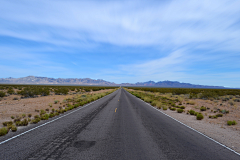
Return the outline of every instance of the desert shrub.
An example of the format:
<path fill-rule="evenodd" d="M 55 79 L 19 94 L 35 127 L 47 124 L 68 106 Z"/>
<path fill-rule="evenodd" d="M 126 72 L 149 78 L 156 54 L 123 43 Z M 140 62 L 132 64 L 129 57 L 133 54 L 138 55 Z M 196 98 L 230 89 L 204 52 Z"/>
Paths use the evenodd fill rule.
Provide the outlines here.
<path fill-rule="evenodd" d="M 180 106 L 180 109 L 185 109 L 185 107 L 184 106 Z"/>
<path fill-rule="evenodd" d="M 54 89 L 55 94 L 58 95 L 67 95 L 69 91 L 69 89 L 64 87 L 62 87 Z"/>
<path fill-rule="evenodd" d="M 227 123 L 229 126 L 232 125 L 233 122 L 231 121 L 227 121 Z"/>
<path fill-rule="evenodd" d="M 167 107 L 165 106 L 163 106 L 163 110 L 167 110 Z"/>
<path fill-rule="evenodd" d="M 232 125 L 236 125 L 237 123 L 234 119 L 232 122 Z"/>
<path fill-rule="evenodd" d="M 49 118 L 51 118 L 55 116 L 54 113 L 50 113 L 49 116 Z"/>
<path fill-rule="evenodd" d="M 22 118 L 25 118 L 27 116 L 24 114 L 22 114 Z"/>
<path fill-rule="evenodd" d="M 49 115 L 47 114 L 43 114 L 45 115 L 41 115 L 40 119 L 41 117 L 41 120 L 48 120 L 49 119 Z"/>
<path fill-rule="evenodd" d="M 210 116 L 209 114 L 209 118 L 212 118 L 211 114 Z"/>
<path fill-rule="evenodd" d="M 40 111 L 40 115 L 42 115 L 46 113 L 46 111 L 42 110 Z"/>
<path fill-rule="evenodd" d="M 152 107 L 153 106 L 157 106 L 156 105 L 158 101 L 155 100 L 151 102 Z"/>
<path fill-rule="evenodd" d="M 54 110 L 56 109 L 52 109 L 52 112 L 56 111 Z"/>
<path fill-rule="evenodd" d="M 12 87 L 10 87 L 7 92 L 7 93 L 11 95 L 15 93 L 15 92 Z"/>
<path fill-rule="evenodd" d="M 234 103 L 231 99 L 231 101 L 229 101 L 229 103 L 232 107 L 234 104 Z"/>
<path fill-rule="evenodd" d="M 40 118 L 35 118 L 37 119 L 34 119 L 30 122 L 34 124 L 35 124 L 39 122 L 40 120 Z"/>
<path fill-rule="evenodd" d="M 12 125 L 14 123 L 11 121 L 7 121 L 2 123 L 4 125 L 2 126 Z"/>
<path fill-rule="evenodd" d="M 40 118 L 39 115 L 35 115 L 34 117 L 35 119 L 39 119 Z"/>
<path fill-rule="evenodd" d="M 196 116 L 200 113 L 197 112 L 195 112 L 194 115 Z"/>
<path fill-rule="evenodd" d="M 220 117 L 224 116 L 222 115 L 224 114 L 218 114 L 215 116 Z"/>
<path fill-rule="evenodd" d="M 206 111 L 206 107 L 203 106 L 199 109 L 202 111 Z"/>
<path fill-rule="evenodd" d="M 183 111 L 183 109 L 177 109 L 178 114 L 179 113 L 182 113 Z"/>
<path fill-rule="evenodd" d="M 0 97 L 4 97 L 5 96 L 5 92 L 0 91 Z"/>
<path fill-rule="evenodd" d="M 240 101 L 239 97 L 238 99 L 234 99 L 234 102 L 240 102 Z"/>
<path fill-rule="evenodd" d="M 16 132 L 17 131 L 17 127 L 14 125 L 13 124 L 11 128 L 12 132 Z"/>
<path fill-rule="evenodd" d="M 192 105 L 194 105 L 197 104 L 193 101 L 187 101 L 186 103 Z"/>
<path fill-rule="evenodd" d="M 151 103 L 153 100 L 151 98 L 147 97 L 143 97 L 143 100 L 148 103 Z"/>
<path fill-rule="evenodd" d="M 194 115 L 195 111 L 193 110 L 191 110 L 189 111 L 190 115 Z"/>
<path fill-rule="evenodd" d="M 228 112 L 230 111 L 226 110 L 226 114 L 230 113 Z"/>
<path fill-rule="evenodd" d="M 49 112 L 49 111 L 48 107 L 47 109 L 44 110 L 48 112 Z"/>
<path fill-rule="evenodd" d="M 10 117 L 13 119 L 16 117 L 12 116 Z"/>
<path fill-rule="evenodd" d="M 32 118 L 32 114 L 28 114 L 29 119 L 31 116 Z"/>
<path fill-rule="evenodd" d="M 14 97 L 13 100 L 18 100 L 19 98 L 18 97 Z"/>
<path fill-rule="evenodd" d="M 28 121 L 29 120 L 25 119 L 21 121 L 21 125 L 26 126 L 28 125 Z"/>
<path fill-rule="evenodd" d="M 4 127 L 0 129 L 0 136 L 6 135 L 8 132 L 8 130 Z"/>
<path fill-rule="evenodd" d="M 196 118 L 197 120 L 201 120 L 205 117 L 203 115 L 199 113 L 200 114 L 197 114 Z"/>
<path fill-rule="evenodd" d="M 175 111 L 176 109 L 177 108 L 171 107 L 170 110 Z"/>

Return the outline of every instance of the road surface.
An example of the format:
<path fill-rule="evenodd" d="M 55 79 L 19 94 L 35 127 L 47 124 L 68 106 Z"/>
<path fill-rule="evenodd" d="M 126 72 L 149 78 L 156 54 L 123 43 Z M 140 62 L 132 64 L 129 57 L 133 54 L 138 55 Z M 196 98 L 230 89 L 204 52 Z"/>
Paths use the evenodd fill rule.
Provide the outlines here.
<path fill-rule="evenodd" d="M 116 159 L 123 160 L 127 159 L 132 160 L 149 160 L 168 159 L 172 160 L 179 159 L 187 159 L 196 160 L 200 159 L 209 160 L 231 159 L 235 160 L 240 159 L 240 156 L 212 141 L 152 108 L 123 89 L 119 89 L 113 93 L 85 107 L 79 108 L 65 113 L 60 116 L 67 115 L 61 118 L 55 117 L 47 121 L 42 121 L 41 123 L 29 126 L 21 129 L 15 133 L 10 133 L 4 137 L 0 137 L 0 143 L 14 136 L 24 133 L 20 136 L 4 143 L 0 144 L 0 159 L 29 159 L 34 160 L 45 159 L 49 160 L 58 159 L 64 160 L 73 159 L 75 160 L 80 159 L 107 159 L 112 160 Z M 57 120 L 43 126 L 40 125 L 55 119 Z M 31 132 L 23 133 L 31 129 Z M 41 126 L 35 129 L 33 128 Z"/>

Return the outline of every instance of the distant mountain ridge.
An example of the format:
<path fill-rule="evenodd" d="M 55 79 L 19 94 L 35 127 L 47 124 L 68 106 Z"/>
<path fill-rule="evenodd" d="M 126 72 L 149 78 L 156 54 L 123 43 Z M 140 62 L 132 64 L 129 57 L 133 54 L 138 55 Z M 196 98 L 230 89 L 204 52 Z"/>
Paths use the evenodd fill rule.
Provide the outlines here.
<path fill-rule="evenodd" d="M 161 81 L 157 82 L 151 81 L 145 82 L 129 83 L 125 83 L 117 84 L 113 82 L 109 82 L 101 79 L 93 80 L 95 79 L 85 78 L 59 78 L 55 79 L 55 78 L 42 77 L 30 76 L 26 76 L 28 77 L 14 78 L 11 77 L 7 78 L 0 78 L 0 84 L 65 84 L 72 85 L 70 84 L 77 85 L 94 85 L 113 86 L 139 86 L 160 87 L 179 88 L 226 88 L 222 86 L 212 86 L 202 85 L 198 85 L 187 83 L 181 83 L 177 81 Z"/>
<path fill-rule="evenodd" d="M 109 82 L 99 79 L 96 80 L 88 78 L 79 79 L 77 78 L 56 78 L 58 79 L 52 78 L 44 77 L 26 76 L 28 77 L 16 78 L 11 78 L 13 77 L 5 78 L 0 78 L 0 83 L 2 84 L 6 83 L 4 84 L 67 84 L 84 85 L 116 85 L 115 83 Z"/>

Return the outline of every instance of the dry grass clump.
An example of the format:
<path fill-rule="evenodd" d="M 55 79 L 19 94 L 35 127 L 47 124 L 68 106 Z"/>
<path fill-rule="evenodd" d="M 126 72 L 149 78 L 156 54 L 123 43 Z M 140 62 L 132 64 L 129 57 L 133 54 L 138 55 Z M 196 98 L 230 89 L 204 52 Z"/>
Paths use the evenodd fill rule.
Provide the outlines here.
<path fill-rule="evenodd" d="M 194 105 L 197 103 L 193 101 L 186 101 L 187 104 Z"/>

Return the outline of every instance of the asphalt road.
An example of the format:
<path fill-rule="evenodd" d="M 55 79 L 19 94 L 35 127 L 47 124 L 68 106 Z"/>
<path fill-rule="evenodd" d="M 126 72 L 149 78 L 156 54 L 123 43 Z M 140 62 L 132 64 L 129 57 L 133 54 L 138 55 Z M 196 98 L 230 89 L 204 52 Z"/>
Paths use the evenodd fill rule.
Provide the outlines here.
<path fill-rule="evenodd" d="M 149 106 L 123 89 L 120 89 L 115 92 L 85 107 L 79 108 L 72 114 L 71 111 L 64 113 L 64 117 L 58 119 L 53 122 L 40 127 L 2 144 L 0 144 L 0 159 L 38 159 L 46 159 L 50 160 L 55 159 L 71 159 L 75 160 L 80 159 L 107 159 L 112 160 L 116 159 L 123 160 L 127 159 L 132 160 L 142 160 L 167 159 L 173 160 L 177 159 L 206 160 L 228 160 L 232 159 L 235 160 L 240 159 L 240 156 L 234 153 L 194 131 L 168 117 Z M 15 133 L 11 133 L 6 136 L 0 138 L 0 143 L 12 137 L 57 118 L 57 116 L 47 121 L 44 121 L 39 124 L 31 125 L 22 129 Z"/>

